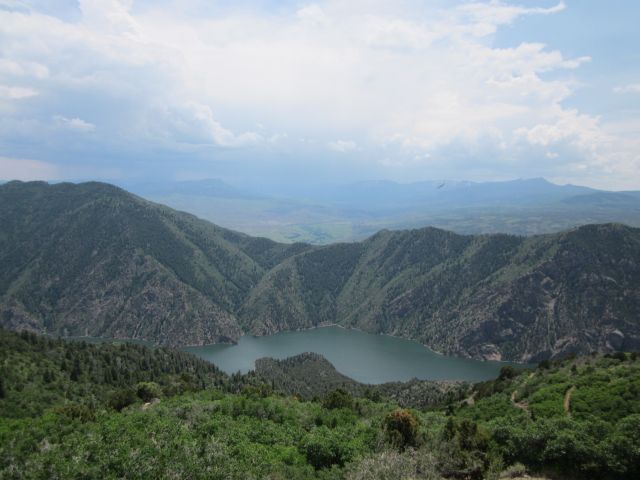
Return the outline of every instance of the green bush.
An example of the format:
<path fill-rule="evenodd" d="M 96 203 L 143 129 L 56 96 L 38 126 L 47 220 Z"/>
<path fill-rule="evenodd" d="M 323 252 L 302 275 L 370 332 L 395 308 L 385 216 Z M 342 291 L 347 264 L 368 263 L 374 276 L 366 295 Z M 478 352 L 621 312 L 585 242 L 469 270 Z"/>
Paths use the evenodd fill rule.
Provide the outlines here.
<path fill-rule="evenodd" d="M 418 435 L 419 421 L 411 411 L 403 409 L 397 409 L 386 415 L 384 421 L 384 430 L 387 441 L 397 448 L 402 450 L 410 446 L 415 447 L 418 443 Z"/>
<path fill-rule="evenodd" d="M 141 382 L 137 384 L 136 391 L 137 396 L 144 402 L 149 402 L 153 399 L 160 398 L 162 391 L 160 387 L 157 383 L 153 382 Z"/>
<path fill-rule="evenodd" d="M 132 404 L 136 401 L 136 396 L 131 388 L 122 388 L 114 391 L 108 396 L 107 404 L 116 411 L 120 411 Z"/>
<path fill-rule="evenodd" d="M 70 419 L 78 420 L 83 423 L 95 421 L 95 414 L 94 410 L 85 405 L 73 404 L 67 404 L 56 408 L 55 407 L 54 411 L 59 414 L 67 417 Z"/>
<path fill-rule="evenodd" d="M 309 464 L 318 469 L 328 468 L 334 465 L 343 466 L 353 458 L 355 452 L 353 447 L 350 442 L 350 436 L 322 426 L 309 433 L 302 443 L 301 450 L 305 455 Z"/>
<path fill-rule="evenodd" d="M 328 409 L 333 409 L 346 408 L 350 409 L 353 408 L 353 397 L 348 393 L 340 388 L 333 391 L 325 397 L 323 402 L 323 406 Z"/>

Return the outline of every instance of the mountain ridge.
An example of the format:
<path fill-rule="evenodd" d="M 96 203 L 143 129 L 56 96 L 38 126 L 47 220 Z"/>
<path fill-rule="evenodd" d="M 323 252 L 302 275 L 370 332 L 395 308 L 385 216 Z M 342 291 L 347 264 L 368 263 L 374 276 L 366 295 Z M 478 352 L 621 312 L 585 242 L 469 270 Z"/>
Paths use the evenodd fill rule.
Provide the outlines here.
<path fill-rule="evenodd" d="M 3 326 L 49 333 L 137 338 L 170 346 L 234 341 L 245 333 L 261 335 L 333 323 L 374 333 L 383 333 L 415 339 L 440 352 L 480 358 L 534 361 L 576 353 L 640 348 L 640 229 L 614 224 L 583 226 L 560 233 L 526 237 L 502 234 L 462 235 L 430 227 L 401 231 L 383 230 L 361 242 L 313 246 L 306 244 L 283 244 L 224 229 L 189 214 L 158 205 L 104 183 L 57 184 L 11 182 L 0 187 L 0 262 L 4 267 L 0 279 L 0 321 Z"/>

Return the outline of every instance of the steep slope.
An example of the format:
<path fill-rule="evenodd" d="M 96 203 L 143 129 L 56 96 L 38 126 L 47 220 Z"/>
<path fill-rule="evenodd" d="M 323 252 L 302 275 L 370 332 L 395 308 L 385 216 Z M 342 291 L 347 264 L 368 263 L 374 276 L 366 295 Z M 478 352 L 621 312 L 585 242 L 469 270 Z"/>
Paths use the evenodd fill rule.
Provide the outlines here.
<path fill-rule="evenodd" d="M 259 334 L 332 322 L 376 333 L 385 333 L 417 339 L 438 351 L 484 358 L 532 361 L 572 353 L 640 348 L 640 230 L 618 225 L 585 226 L 562 234 L 526 238 L 505 235 L 463 236 L 431 228 L 396 232 L 382 232 L 359 244 L 334 245 L 293 257 L 265 275 L 241 310 L 244 324 Z"/>
<path fill-rule="evenodd" d="M 237 339 L 242 333 L 265 334 L 335 323 L 371 332 L 391 334 L 418 340 L 439 351 L 479 358 L 532 361 L 574 353 L 640 349 L 640 230 L 615 224 L 586 226 L 558 234 L 529 237 L 505 235 L 460 235 L 433 228 L 403 231 L 382 231 L 362 242 L 315 247 L 304 244 L 283 244 L 230 231 L 169 208 L 149 202 L 112 186 L 98 183 L 49 185 L 41 182 L 11 182 L 0 187 L 0 326 L 57 334 L 134 338 L 167 345 L 203 344 Z"/>
<path fill-rule="evenodd" d="M 3 267 L 0 276 L 0 305 L 2 325 L 11 328 L 28 328 L 49 333 L 136 338 L 163 344 L 202 344 L 237 339 L 241 330 L 233 313 L 268 268 L 281 261 L 289 250 L 296 251 L 300 246 L 289 246 L 228 231 L 188 215 L 143 200 L 113 186 L 98 183 L 49 185 L 41 182 L 26 183 L 12 182 L 0 187 L 0 263 Z"/>

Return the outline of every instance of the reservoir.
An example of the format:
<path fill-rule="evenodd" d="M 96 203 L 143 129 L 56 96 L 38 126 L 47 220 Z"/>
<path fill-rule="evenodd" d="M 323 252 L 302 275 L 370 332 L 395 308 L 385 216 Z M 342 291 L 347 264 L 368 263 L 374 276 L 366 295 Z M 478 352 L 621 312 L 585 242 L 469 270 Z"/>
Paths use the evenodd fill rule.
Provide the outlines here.
<path fill-rule="evenodd" d="M 335 366 L 339 372 L 360 382 L 374 384 L 392 381 L 405 381 L 414 378 L 433 380 L 454 380 L 479 381 L 496 378 L 502 365 L 517 365 L 504 362 L 492 362 L 440 355 L 417 342 L 388 336 L 371 334 L 332 326 L 296 332 L 289 332 L 260 337 L 242 336 L 237 345 L 220 344 L 194 347 L 187 347 L 182 349 L 215 364 L 227 373 L 246 372 L 254 368 L 255 359 L 266 357 L 281 359 L 305 352 L 314 352 L 322 355 Z"/>

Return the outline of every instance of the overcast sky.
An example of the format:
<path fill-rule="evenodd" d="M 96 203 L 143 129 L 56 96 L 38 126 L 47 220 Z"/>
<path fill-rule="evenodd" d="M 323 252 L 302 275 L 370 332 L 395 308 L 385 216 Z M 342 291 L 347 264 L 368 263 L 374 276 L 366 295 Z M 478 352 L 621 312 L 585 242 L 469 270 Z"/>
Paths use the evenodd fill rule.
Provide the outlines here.
<path fill-rule="evenodd" d="M 498 1 L 358 0 L 311 2 L 254 0 L 0 0 L 0 178 L 121 180 L 146 178 L 191 179 L 218 177 L 237 182 L 263 180 L 296 182 L 389 179 L 400 181 L 452 179 L 493 180 L 543 176 L 554 181 L 614 189 L 640 189 L 640 2 L 633 0 Z"/>

